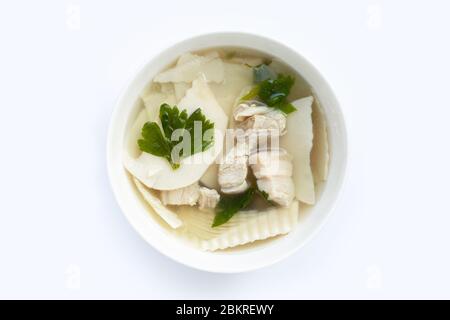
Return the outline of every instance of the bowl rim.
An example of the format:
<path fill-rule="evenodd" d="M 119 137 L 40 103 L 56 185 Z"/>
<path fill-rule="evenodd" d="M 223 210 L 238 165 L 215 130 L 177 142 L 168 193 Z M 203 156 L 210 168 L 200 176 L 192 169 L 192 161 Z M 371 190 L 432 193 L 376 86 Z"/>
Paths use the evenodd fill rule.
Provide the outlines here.
<path fill-rule="evenodd" d="M 348 162 L 348 146 L 347 129 L 341 107 L 331 86 L 312 63 L 294 49 L 268 37 L 250 33 L 238 32 L 214 32 L 201 34 L 178 41 L 150 58 L 138 68 L 119 95 L 110 119 L 107 136 L 106 151 L 106 161 L 109 180 L 114 196 L 123 214 L 139 235 L 154 248 L 164 255 L 181 264 L 199 270 L 217 273 L 233 273 L 244 272 L 258 269 L 272 265 L 286 258 L 307 244 L 323 227 L 334 211 L 344 187 Z M 334 190 L 331 195 L 324 215 L 301 241 L 295 245 L 285 246 L 286 250 L 273 250 L 279 241 L 273 241 L 272 245 L 266 245 L 250 252 L 223 255 L 215 252 L 206 252 L 209 258 L 205 257 L 205 252 L 196 249 L 197 253 L 191 252 L 187 255 L 182 252 L 183 248 L 172 243 L 170 244 L 160 243 L 162 233 L 158 232 L 160 239 L 148 234 L 144 229 L 149 228 L 153 231 L 158 231 L 147 223 L 142 215 L 138 216 L 134 211 L 138 210 L 136 203 L 130 204 L 130 199 L 126 199 L 122 191 L 123 187 L 118 179 L 117 161 L 122 161 L 116 150 L 117 142 L 116 138 L 120 121 L 127 122 L 119 117 L 124 111 L 125 100 L 131 95 L 137 95 L 141 91 L 133 87 L 139 78 L 145 76 L 145 70 L 152 65 L 157 65 L 159 60 L 186 46 L 196 47 L 184 51 L 197 51 L 209 48 L 230 45 L 205 45 L 218 39 L 235 43 L 241 40 L 242 44 L 236 44 L 232 46 L 252 49 L 272 54 L 269 49 L 278 49 L 293 57 L 307 67 L 333 102 L 333 115 L 338 123 L 340 145 L 339 156 L 339 171 L 336 177 Z M 260 43 L 267 43 L 268 50 L 254 45 L 248 45 L 253 41 Z M 283 59 L 281 60 L 298 72 L 303 78 L 305 74 Z M 268 258 L 263 258 L 263 251 L 274 254 Z M 146 77 L 151 81 L 155 74 Z M 243 264 L 241 258 L 248 256 Z M 320 199 L 314 206 L 315 207 L 324 199 Z M 285 238 L 289 237 L 290 233 L 282 236 Z M 331 126 L 327 118 L 327 127 Z M 316 92 L 320 101 L 321 96 Z M 122 171 L 126 170 L 122 166 Z"/>

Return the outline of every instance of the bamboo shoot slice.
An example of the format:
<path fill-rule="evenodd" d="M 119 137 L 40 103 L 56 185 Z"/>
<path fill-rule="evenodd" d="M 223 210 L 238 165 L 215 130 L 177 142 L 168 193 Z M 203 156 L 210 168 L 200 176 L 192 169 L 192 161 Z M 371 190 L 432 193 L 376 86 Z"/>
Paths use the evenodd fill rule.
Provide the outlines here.
<path fill-rule="evenodd" d="M 229 248 L 288 233 L 297 225 L 299 214 L 299 209 L 298 202 L 294 201 L 290 207 L 286 208 L 275 208 L 264 211 L 243 211 L 238 213 L 225 224 L 215 228 L 210 227 L 215 216 L 213 212 L 200 212 L 194 208 L 186 207 L 179 207 L 178 214 L 184 224 L 183 228 L 178 229 L 179 234 L 183 236 L 201 249 L 207 251 L 212 251 Z"/>
<path fill-rule="evenodd" d="M 298 200 L 307 204 L 315 204 L 315 196 L 314 181 L 311 169 L 310 159 L 313 140 L 312 118 L 311 118 L 313 98 L 311 96 L 291 102 L 297 110 L 287 116 L 287 132 L 280 140 L 280 146 L 290 152 L 293 157 L 293 177 L 295 188 L 295 195 Z"/>
<path fill-rule="evenodd" d="M 312 112 L 313 130 L 314 134 L 312 151 L 311 152 L 311 161 L 312 171 L 314 178 L 316 184 L 322 181 L 327 181 L 328 170 L 329 154 L 327 126 L 325 116 L 322 108 L 318 99 L 316 97 L 314 100 Z"/>
<path fill-rule="evenodd" d="M 183 223 L 175 212 L 171 210 L 166 206 L 163 205 L 157 195 L 154 194 L 154 192 L 145 187 L 137 178 L 133 178 L 134 183 L 135 183 L 138 190 L 146 201 L 152 208 L 156 214 L 160 216 L 169 226 L 175 229 L 181 227 Z"/>

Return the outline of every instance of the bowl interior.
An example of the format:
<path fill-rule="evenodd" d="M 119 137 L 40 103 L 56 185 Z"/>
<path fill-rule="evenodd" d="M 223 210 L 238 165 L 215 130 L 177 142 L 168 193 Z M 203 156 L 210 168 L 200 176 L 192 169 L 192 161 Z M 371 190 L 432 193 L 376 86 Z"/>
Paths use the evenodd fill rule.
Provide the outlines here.
<path fill-rule="evenodd" d="M 316 69 L 295 51 L 275 41 L 260 36 L 238 33 L 220 33 L 200 36 L 186 40 L 167 49 L 147 63 L 139 72 L 122 94 L 118 101 L 111 120 L 108 137 L 107 156 L 108 170 L 113 191 L 122 210 L 128 220 L 142 237 L 160 252 L 181 263 L 198 269 L 216 272 L 240 272 L 259 268 L 276 262 L 287 256 L 303 245 L 322 225 L 330 214 L 342 185 L 346 166 L 347 147 L 345 126 L 339 105 L 330 87 Z M 155 75 L 174 61 L 184 52 L 199 51 L 216 47 L 235 47 L 259 52 L 279 59 L 293 69 L 311 88 L 321 103 L 327 123 L 329 150 L 329 169 L 327 182 L 319 186 L 319 195 L 317 203 L 313 206 L 302 206 L 300 216 L 300 221 L 297 227 L 288 234 L 271 240 L 259 241 L 256 245 L 244 246 L 234 249 L 215 252 L 203 252 L 174 237 L 168 228 L 161 227 L 165 224 L 149 215 L 148 207 L 137 194 L 135 188 L 122 164 L 122 157 L 124 138 L 129 128 L 131 121 L 135 118 L 140 107 L 139 95 Z"/>

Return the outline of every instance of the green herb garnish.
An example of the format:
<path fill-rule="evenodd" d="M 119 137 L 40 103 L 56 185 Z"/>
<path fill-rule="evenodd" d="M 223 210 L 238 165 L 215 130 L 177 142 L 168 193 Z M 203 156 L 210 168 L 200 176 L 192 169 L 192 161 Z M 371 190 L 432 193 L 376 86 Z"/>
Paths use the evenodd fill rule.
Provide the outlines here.
<path fill-rule="evenodd" d="M 279 74 L 276 79 L 268 79 L 261 82 L 259 86 L 260 87 L 259 94 L 260 98 L 270 106 L 274 107 L 275 106 L 286 101 L 288 95 L 295 81 L 293 77 Z"/>
<path fill-rule="evenodd" d="M 282 74 L 278 74 L 276 77 L 271 69 L 267 65 L 263 64 L 254 68 L 254 81 L 256 84 L 248 93 L 241 98 L 241 100 L 249 100 L 257 97 L 269 106 L 280 110 L 286 114 L 296 111 L 295 107 L 287 101 L 287 98 L 291 89 L 295 82 L 295 78 L 291 76 L 286 76 Z"/>
<path fill-rule="evenodd" d="M 269 197 L 269 196 L 266 192 L 259 189 L 256 189 L 256 192 L 265 200 L 268 205 L 272 206 L 276 206 L 276 203 L 268 199 Z"/>
<path fill-rule="evenodd" d="M 141 133 L 143 139 L 139 139 L 138 143 L 140 150 L 153 154 L 153 155 L 166 158 L 170 163 L 171 161 L 170 155 L 171 149 L 170 141 L 169 141 L 164 137 L 158 125 L 154 122 L 148 122 L 144 124 Z"/>
<path fill-rule="evenodd" d="M 268 205 L 272 206 L 276 206 L 276 203 L 268 199 L 268 194 L 264 191 L 260 190 L 256 187 L 251 187 L 241 194 L 235 195 L 222 195 L 219 202 L 217 206 L 217 212 L 214 219 L 212 227 L 216 227 L 221 225 L 229 221 L 235 214 L 241 210 L 245 209 L 252 201 L 256 194 L 261 197 L 266 201 Z"/>
<path fill-rule="evenodd" d="M 187 120 L 185 129 L 190 133 L 191 141 L 191 154 L 199 153 L 206 150 L 211 147 L 214 141 L 214 135 L 208 135 L 205 133 L 213 133 L 213 131 L 207 131 L 214 128 L 214 123 L 210 122 L 205 116 L 202 112 L 200 108 L 198 108 L 191 114 Z M 196 130 L 197 126 L 199 128 Z"/>
<path fill-rule="evenodd" d="M 175 106 L 172 107 L 167 104 L 161 104 L 160 109 L 159 116 L 161 123 L 162 130 L 156 122 L 149 122 L 145 123 L 141 131 L 142 139 L 139 139 L 137 143 L 141 151 L 149 153 L 167 159 L 174 170 L 180 166 L 179 160 L 196 153 L 204 151 L 211 147 L 214 141 L 214 136 L 213 131 L 208 131 L 213 133 L 207 136 L 205 133 L 210 129 L 214 129 L 214 123 L 210 122 L 203 114 L 200 108 L 197 109 L 188 117 L 186 110 L 181 111 Z M 173 154 L 174 148 L 179 145 L 185 143 L 189 143 L 189 148 L 181 148 Z M 183 141 L 186 136 L 191 141 Z"/>
<path fill-rule="evenodd" d="M 240 100 L 243 101 L 250 100 L 258 96 L 259 90 L 259 86 L 254 86 L 251 90 L 242 97 L 241 98 Z"/>
<path fill-rule="evenodd" d="M 237 212 L 247 207 L 250 203 L 256 190 L 255 188 L 248 188 L 244 193 L 237 195 L 222 195 L 217 207 L 218 210 L 216 214 L 213 222 L 212 227 L 216 227 L 221 225 L 225 223 L 231 219 Z"/>
<path fill-rule="evenodd" d="M 159 116 L 164 133 L 167 139 L 171 140 L 173 132 L 178 129 L 186 128 L 186 122 L 188 118 L 187 111 L 183 110 L 181 113 L 176 106 L 172 107 L 167 104 L 161 104 L 159 112 Z"/>

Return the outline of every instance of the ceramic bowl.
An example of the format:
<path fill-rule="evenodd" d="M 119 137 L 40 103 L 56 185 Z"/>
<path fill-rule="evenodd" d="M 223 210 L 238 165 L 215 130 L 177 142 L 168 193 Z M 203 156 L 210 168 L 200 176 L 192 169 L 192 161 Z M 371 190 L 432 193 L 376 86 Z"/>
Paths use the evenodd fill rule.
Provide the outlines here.
<path fill-rule="evenodd" d="M 306 244 L 320 228 L 331 214 L 344 180 L 347 157 L 347 143 L 345 123 L 338 101 L 329 85 L 314 66 L 296 51 L 276 41 L 257 35 L 241 33 L 214 33 L 194 37 L 175 44 L 149 60 L 138 72 L 128 85 L 119 98 L 111 119 L 107 142 L 107 166 L 112 189 L 119 205 L 126 218 L 143 239 L 160 252 L 178 262 L 191 267 L 212 272 L 232 273 L 252 270 L 273 264 L 287 257 Z M 239 249 L 214 252 L 203 252 L 180 240 L 154 219 L 137 193 L 133 184 L 122 164 L 122 156 L 124 139 L 131 122 L 137 114 L 136 105 L 140 93 L 156 74 L 175 61 L 182 53 L 202 50 L 213 47 L 239 47 L 259 51 L 278 58 L 299 73 L 310 85 L 320 101 L 326 117 L 330 152 L 328 180 L 324 183 L 316 204 L 308 209 L 308 213 L 301 216 L 298 226 L 288 234 L 260 244 Z"/>

